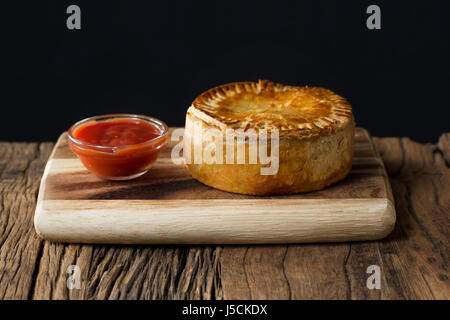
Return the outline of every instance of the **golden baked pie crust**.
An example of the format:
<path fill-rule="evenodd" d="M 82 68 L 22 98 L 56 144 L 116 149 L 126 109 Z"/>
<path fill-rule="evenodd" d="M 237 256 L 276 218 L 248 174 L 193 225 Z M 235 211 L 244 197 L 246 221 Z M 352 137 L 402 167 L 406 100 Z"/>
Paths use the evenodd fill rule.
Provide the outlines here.
<path fill-rule="evenodd" d="M 344 127 L 347 123 L 354 121 L 351 107 L 347 100 L 329 90 L 318 87 L 303 87 L 287 86 L 263 80 L 256 82 L 239 82 L 227 84 L 210 89 L 195 99 L 189 112 L 206 123 L 217 127 L 223 130 L 228 129 L 267 129 L 278 128 L 284 134 L 294 135 L 300 138 L 306 138 Z"/>
<path fill-rule="evenodd" d="M 318 190 L 344 178 L 351 169 L 352 163 L 355 124 L 350 104 L 343 98 L 329 90 L 317 87 L 302 87 L 288 86 L 260 80 L 259 82 L 240 82 L 223 85 L 209 90 L 199 96 L 187 111 L 186 119 L 185 142 L 195 136 L 194 127 L 199 126 L 206 130 L 216 128 L 227 134 L 237 130 L 279 130 L 279 169 L 276 175 L 260 175 L 262 164 L 225 164 L 187 163 L 187 168 L 195 179 L 209 186 L 231 192 L 256 195 L 288 194 Z M 204 147 L 208 145 L 209 141 L 200 141 Z"/>

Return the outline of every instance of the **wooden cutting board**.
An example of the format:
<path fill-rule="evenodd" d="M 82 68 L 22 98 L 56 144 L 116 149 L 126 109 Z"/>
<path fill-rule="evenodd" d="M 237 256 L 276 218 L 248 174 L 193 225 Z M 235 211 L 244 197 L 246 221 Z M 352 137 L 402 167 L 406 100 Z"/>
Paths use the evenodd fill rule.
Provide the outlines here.
<path fill-rule="evenodd" d="M 67 132 L 61 135 L 48 161 L 41 183 L 35 215 L 35 228 L 40 236 L 51 241 L 83 243 L 224 243 L 289 243 L 370 240 L 382 238 L 390 233 L 395 223 L 395 212 L 391 190 L 384 166 L 367 131 L 357 127 L 355 134 L 355 152 L 352 170 L 346 179 L 324 190 L 297 195 L 264 197 L 233 194 L 211 188 L 192 179 L 183 165 L 174 165 L 171 159 L 171 148 L 179 142 L 173 140 L 147 174 L 135 180 L 115 182 L 102 180 L 86 170 L 69 148 L 67 141 Z"/>

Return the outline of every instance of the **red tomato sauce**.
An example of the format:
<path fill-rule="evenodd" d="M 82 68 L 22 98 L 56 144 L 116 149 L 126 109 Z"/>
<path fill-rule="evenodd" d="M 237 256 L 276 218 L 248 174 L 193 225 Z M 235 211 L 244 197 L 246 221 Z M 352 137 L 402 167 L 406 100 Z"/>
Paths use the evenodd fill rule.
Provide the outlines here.
<path fill-rule="evenodd" d="M 117 180 L 121 180 L 131 178 L 137 176 L 146 172 L 156 160 L 159 154 L 165 147 L 167 143 L 167 133 L 148 122 L 137 119 L 118 119 L 93 122 L 88 122 L 80 125 L 72 130 L 72 137 L 77 140 L 69 139 L 69 143 L 72 150 L 78 157 L 87 169 L 103 178 Z"/>
<path fill-rule="evenodd" d="M 161 135 L 157 128 L 146 122 L 138 120 L 124 119 L 118 119 L 100 122 L 87 123 L 79 127 L 74 131 L 73 136 L 79 140 L 91 144 L 105 146 L 123 146 L 137 144 L 153 139 Z"/>

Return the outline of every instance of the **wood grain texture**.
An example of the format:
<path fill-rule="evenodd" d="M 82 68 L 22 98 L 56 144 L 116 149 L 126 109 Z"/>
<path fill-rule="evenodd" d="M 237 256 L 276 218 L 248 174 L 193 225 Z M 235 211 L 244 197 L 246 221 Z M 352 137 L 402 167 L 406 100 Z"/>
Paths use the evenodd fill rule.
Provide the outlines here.
<path fill-rule="evenodd" d="M 386 166 L 396 201 L 397 223 L 393 233 L 387 238 L 380 241 L 326 244 L 251 246 L 133 246 L 107 245 L 67 245 L 41 241 L 33 231 L 32 218 L 39 179 L 53 144 L 47 143 L 0 143 L 0 197 L 0 298 L 5 299 L 110 299 L 114 298 L 129 299 L 223 299 L 266 298 L 273 299 L 322 299 L 326 298 L 337 299 L 449 299 L 450 293 L 448 262 L 449 248 L 450 170 L 443 156 L 450 151 L 444 144 L 420 144 L 405 138 L 374 138 L 375 142 Z M 366 289 L 367 265 L 378 264 L 382 269 L 381 290 Z M 82 273 L 80 290 L 66 288 L 67 268 L 70 264 L 78 264 Z"/>
<path fill-rule="evenodd" d="M 275 196 L 250 196 L 226 192 L 203 185 L 192 178 L 187 170 L 182 165 L 178 166 L 174 165 L 171 159 L 171 150 L 179 141 L 170 141 L 168 147 L 160 155 L 152 169 L 145 175 L 137 179 L 124 182 L 108 181 L 100 179 L 86 170 L 81 163 L 71 151 L 67 143 L 67 137 L 65 132 L 58 140 L 51 158 L 44 185 L 46 189 L 42 196 L 44 200 L 167 200 L 190 199 L 195 200 L 230 199 L 297 199 L 299 195 Z M 355 146 L 353 166 L 352 170 L 346 179 L 324 190 L 302 194 L 301 199 L 358 199 L 387 198 L 386 189 L 382 186 L 386 181 L 382 160 L 376 156 L 376 152 L 367 131 L 357 127 L 355 134 Z M 363 179 L 365 188 L 360 187 Z"/>
<path fill-rule="evenodd" d="M 45 164 L 53 146 L 51 143 L 10 143 L 0 142 L 0 299 L 27 299 L 32 292 L 36 265 L 39 260 L 43 242 L 33 230 L 33 217 L 39 185 L 39 181 Z"/>
<path fill-rule="evenodd" d="M 442 134 L 439 139 L 437 146 L 437 150 L 439 150 L 444 158 L 445 162 L 446 162 L 447 166 L 450 166 L 450 133 L 445 133 L 447 134 Z"/>
<path fill-rule="evenodd" d="M 179 141 L 173 141 L 161 155 L 149 173 L 136 180 L 118 182 L 101 180 L 87 171 L 76 157 L 67 152 L 68 146 L 65 133 L 59 139 L 46 167 L 42 181 L 35 216 L 35 226 L 40 235 L 47 240 L 62 242 L 79 243 L 190 244 L 285 243 L 351 241 L 380 239 L 390 233 L 395 222 L 395 212 L 388 179 L 381 160 L 366 130 L 357 128 L 355 138 L 355 154 L 352 170 L 347 179 L 321 191 L 287 196 L 260 197 L 228 193 L 204 185 L 193 179 L 183 165 L 175 165 L 170 157 L 172 147 Z"/>
<path fill-rule="evenodd" d="M 67 245 L 45 242 L 33 297 L 33 299 L 128 299 L 222 299 L 219 273 L 219 265 L 220 247 L 201 246 L 191 247 L 171 247 L 167 246 L 153 247 L 133 246 Z M 66 283 L 68 276 L 66 272 L 69 265 L 77 265 L 81 270 L 80 289 L 67 289 Z"/>
<path fill-rule="evenodd" d="M 375 142 L 387 168 L 396 202 L 397 223 L 393 233 L 385 239 L 377 241 L 334 244 L 315 244 L 262 247 L 248 246 L 223 247 L 221 258 L 221 274 L 223 298 L 228 299 L 249 299 L 253 298 L 290 299 L 450 299 L 450 291 L 448 262 L 449 254 L 450 170 L 444 159 L 449 146 L 437 148 L 433 145 L 424 145 L 414 142 L 407 138 L 375 138 Z M 368 276 L 366 268 L 374 264 L 381 268 L 381 288 L 377 290 L 370 290 L 365 286 Z"/>
<path fill-rule="evenodd" d="M 424 145 L 414 142 L 407 138 L 400 139 L 377 139 L 377 145 L 387 164 L 392 162 L 393 166 L 387 166 L 395 196 L 398 215 L 398 220 L 396 228 L 389 238 L 379 244 L 381 254 L 385 268 L 385 272 L 391 298 L 408 299 L 422 298 L 431 299 L 450 299 L 450 293 L 448 261 L 450 250 L 449 242 L 450 182 L 450 170 L 444 159 L 445 152 L 436 152 L 435 147 L 429 144 Z"/>

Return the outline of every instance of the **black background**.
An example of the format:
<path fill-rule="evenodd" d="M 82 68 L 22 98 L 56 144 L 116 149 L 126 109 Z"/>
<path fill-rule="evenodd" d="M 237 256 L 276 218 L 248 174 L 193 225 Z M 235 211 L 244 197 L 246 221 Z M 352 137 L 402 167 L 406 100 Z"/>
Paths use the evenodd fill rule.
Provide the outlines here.
<path fill-rule="evenodd" d="M 20 140 L 25 141 L 54 140 L 74 122 L 92 115 L 121 112 L 147 114 L 161 119 L 171 126 L 183 126 L 186 109 L 195 97 L 211 87 L 229 82 L 266 79 L 285 84 L 323 86 L 347 98 L 352 105 L 357 123 L 377 136 L 408 136 L 418 141 L 435 142 L 440 134 L 450 129 L 448 94 L 449 33 L 445 31 L 449 13 L 443 1 L 275 1 L 271 2 L 223 1 L 192 2 L 186 1 L 72 1 L 43 1 L 15 2 L 15 6 L 2 4 L 2 21 L 6 23 L 2 31 L 2 77 L 6 80 L 2 86 L 0 102 L 3 118 L 0 128 L 0 140 Z M 82 30 L 68 30 L 66 26 L 66 7 L 71 4 L 80 5 L 82 14 Z M 366 7 L 377 3 L 381 8 L 382 30 L 366 29 Z"/>

